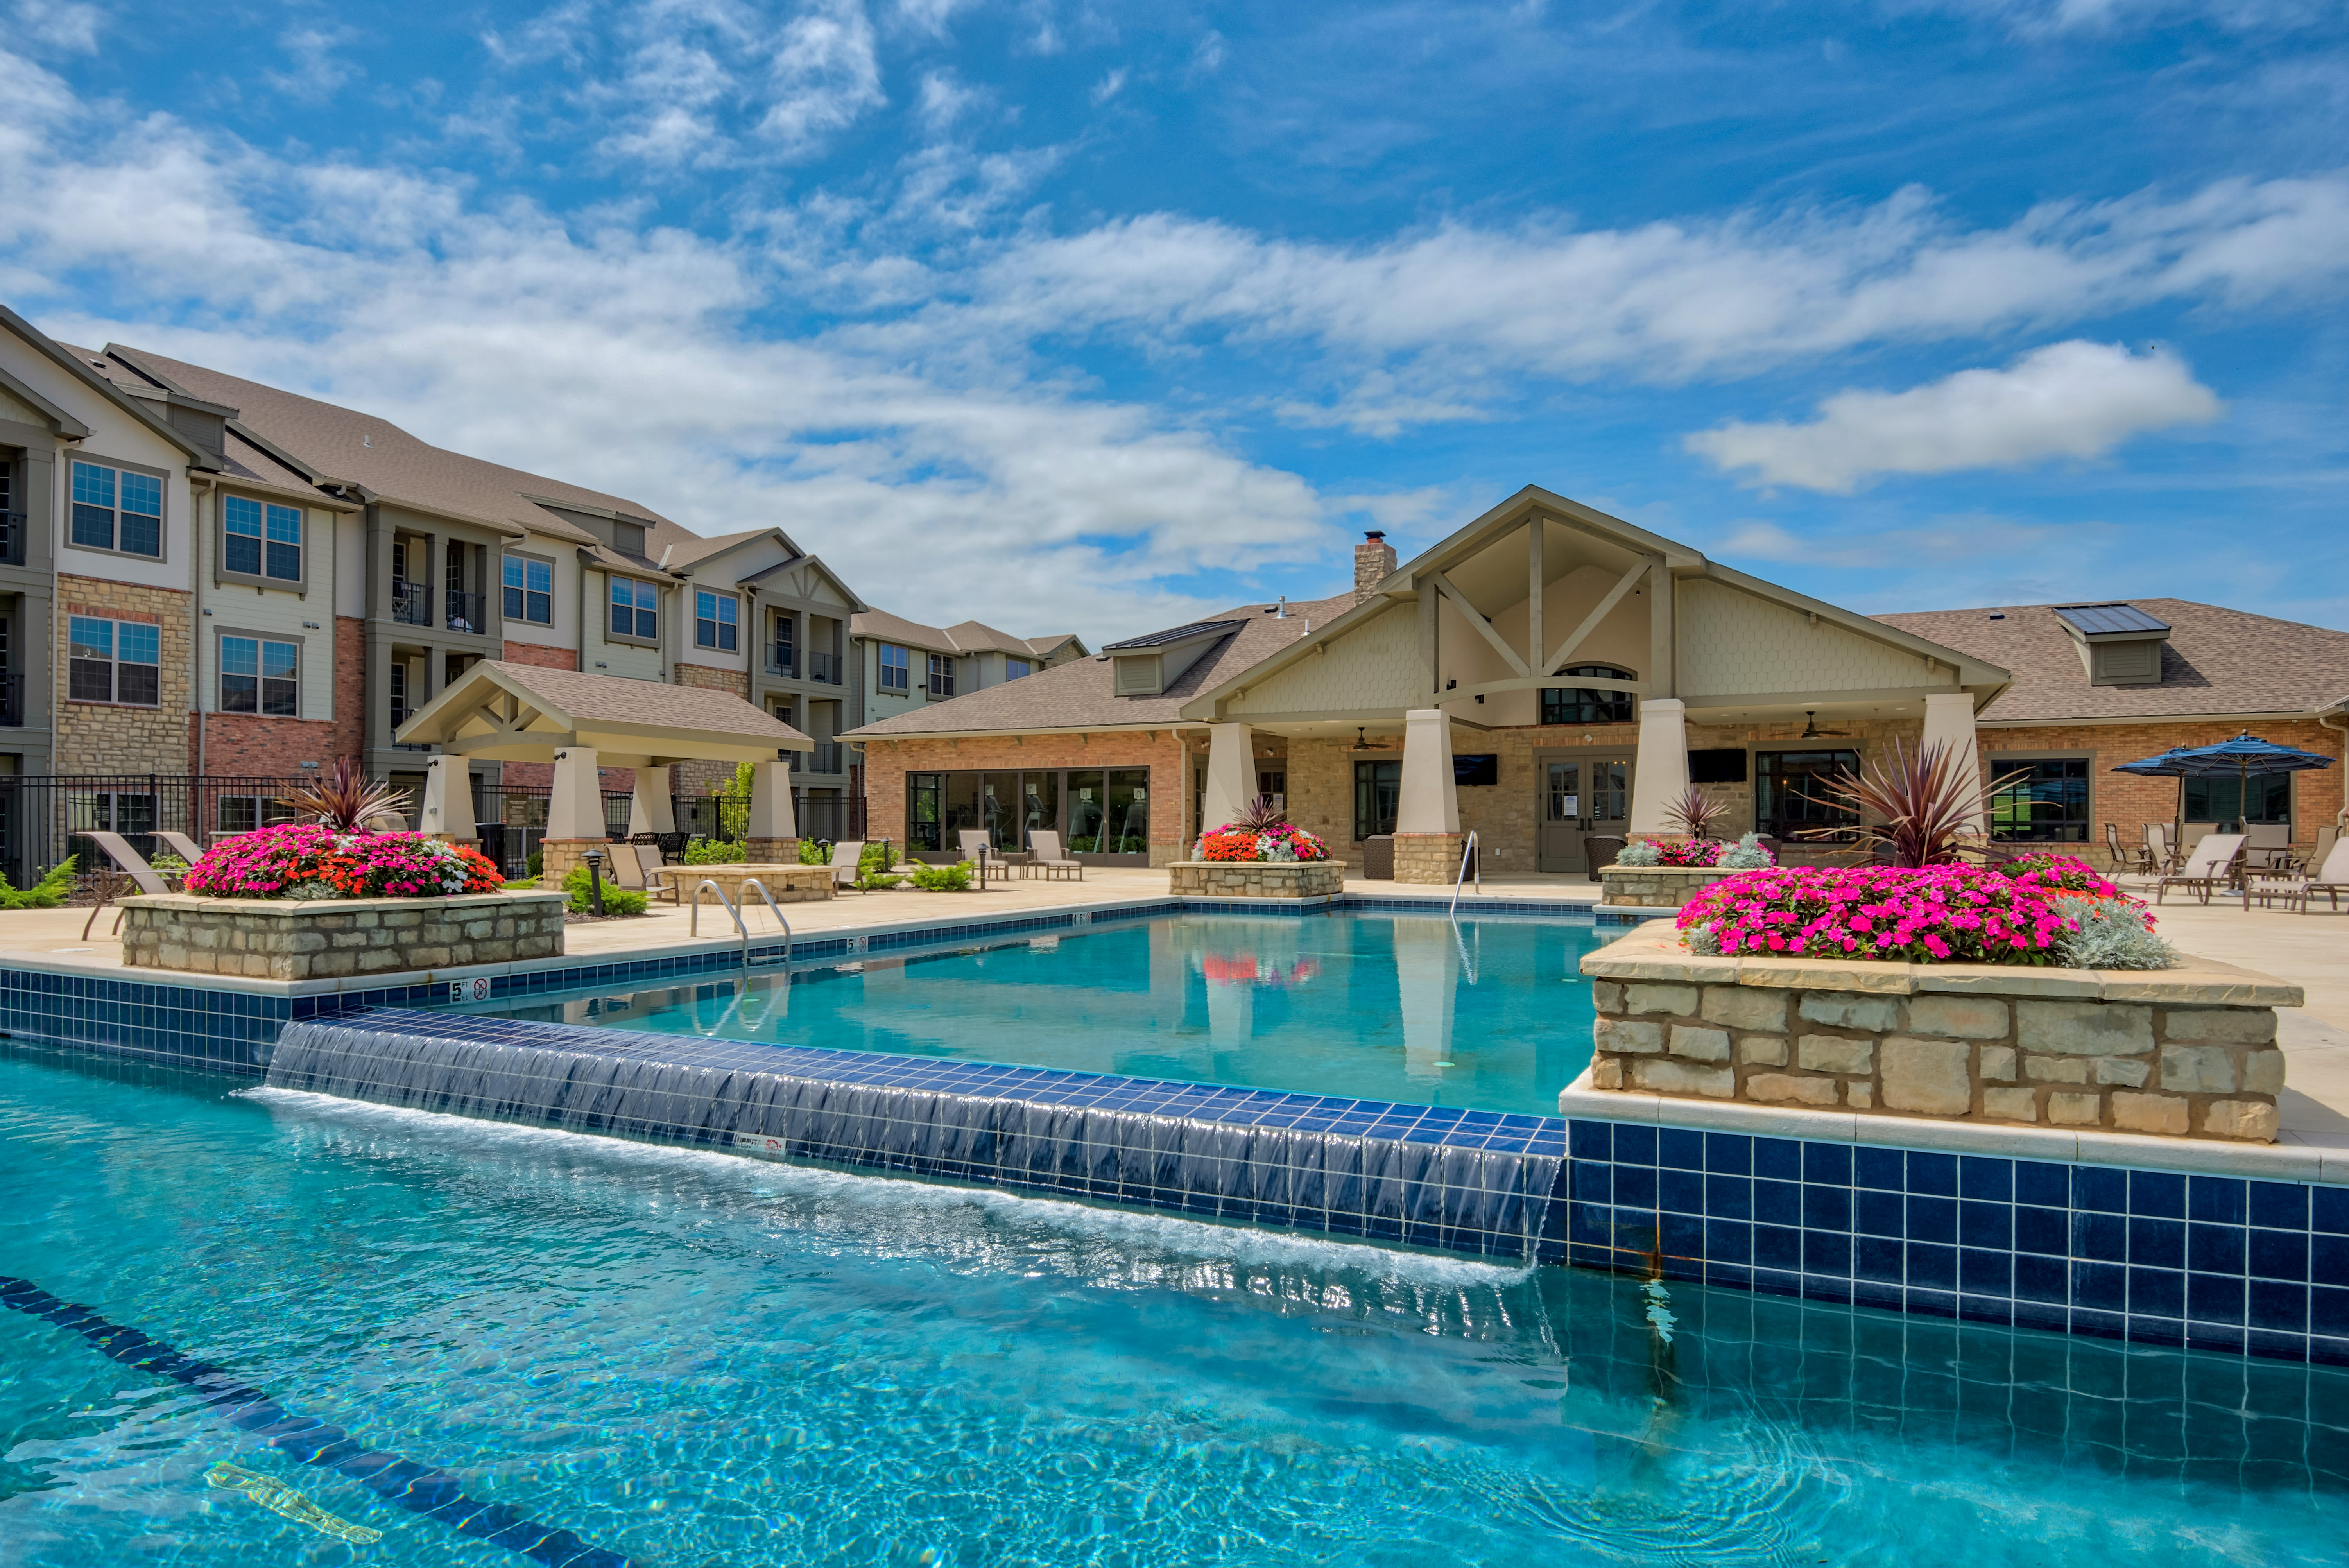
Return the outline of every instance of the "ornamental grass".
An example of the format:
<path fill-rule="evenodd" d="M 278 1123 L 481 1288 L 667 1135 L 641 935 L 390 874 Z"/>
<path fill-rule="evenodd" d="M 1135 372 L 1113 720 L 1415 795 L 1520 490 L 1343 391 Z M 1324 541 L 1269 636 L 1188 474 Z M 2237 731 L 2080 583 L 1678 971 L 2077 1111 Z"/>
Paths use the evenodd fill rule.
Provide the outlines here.
<path fill-rule="evenodd" d="M 287 824 L 263 828 L 215 842 L 191 867 L 183 881 L 185 891 L 225 898 L 429 898 L 499 890 L 503 879 L 497 867 L 476 850 L 409 833 L 347 833 L 318 824 Z"/>
<path fill-rule="evenodd" d="M 2150 931 L 2153 919 L 2143 908 L 2077 860 L 2047 856 L 2050 865 L 2033 865 L 2015 876 L 2000 869 L 1956 865 L 1921 867 L 1779 867 L 1739 873 L 1703 889 L 1682 910 L 1676 923 L 1693 951 L 1799 958 L 1858 959 L 1930 963 L 2066 965 L 2091 909 L 2105 921 L 2115 908 L 2129 911 Z"/>

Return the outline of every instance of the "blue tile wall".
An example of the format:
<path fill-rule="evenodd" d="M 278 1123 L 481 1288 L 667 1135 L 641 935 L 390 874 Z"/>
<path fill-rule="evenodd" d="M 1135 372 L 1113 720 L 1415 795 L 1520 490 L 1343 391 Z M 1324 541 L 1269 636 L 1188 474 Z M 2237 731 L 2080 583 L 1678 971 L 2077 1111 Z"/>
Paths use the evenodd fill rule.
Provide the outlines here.
<path fill-rule="evenodd" d="M 2170 1346 L 2349 1366 L 2349 1188 L 1792 1140 L 1578 1119 L 1570 1123 L 1569 1262 L 1785 1295 Z"/>

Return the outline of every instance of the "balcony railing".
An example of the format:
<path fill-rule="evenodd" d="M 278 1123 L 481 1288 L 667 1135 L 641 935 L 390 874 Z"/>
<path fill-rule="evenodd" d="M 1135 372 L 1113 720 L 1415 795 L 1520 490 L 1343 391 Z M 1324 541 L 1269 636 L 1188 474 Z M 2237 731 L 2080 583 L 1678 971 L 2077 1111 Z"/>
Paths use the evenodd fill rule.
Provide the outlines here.
<path fill-rule="evenodd" d="M 402 624 L 428 627 L 433 624 L 429 597 L 425 584 L 394 578 L 392 582 L 392 619 Z"/>
<path fill-rule="evenodd" d="M 0 727 L 22 727 L 25 722 L 22 701 L 24 676 L 18 672 L 0 673 Z"/>
<path fill-rule="evenodd" d="M 485 602 L 483 596 L 451 588 L 446 591 L 446 610 L 448 629 L 460 632 L 482 633 L 487 629 L 484 609 Z"/>
<path fill-rule="evenodd" d="M 772 642 L 768 647 L 766 659 L 766 670 L 768 674 L 790 677 L 796 674 L 795 646 L 786 642 Z"/>
<path fill-rule="evenodd" d="M 811 650 L 805 655 L 807 669 L 806 679 L 812 681 L 836 684 L 842 683 L 839 656 L 833 654 Z"/>
<path fill-rule="evenodd" d="M 811 753 L 789 752 L 789 772 L 835 774 L 844 772 L 845 743 L 835 742 L 817 742 Z"/>
<path fill-rule="evenodd" d="M 0 565 L 25 566 L 26 532 L 24 513 L 7 511 L 0 513 Z"/>

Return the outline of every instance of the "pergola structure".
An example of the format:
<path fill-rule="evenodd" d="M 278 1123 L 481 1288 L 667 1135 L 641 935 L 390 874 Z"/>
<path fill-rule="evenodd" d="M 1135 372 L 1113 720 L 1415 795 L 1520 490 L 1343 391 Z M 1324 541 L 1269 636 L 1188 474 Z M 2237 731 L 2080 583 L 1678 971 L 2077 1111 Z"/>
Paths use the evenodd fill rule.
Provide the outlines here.
<path fill-rule="evenodd" d="M 553 763 L 554 778 L 545 842 L 545 876 L 557 878 L 574 857 L 564 847 L 605 839 L 598 768 L 629 766 L 636 777 L 629 833 L 675 831 L 667 770 L 675 763 L 698 760 L 754 764 L 747 840 L 773 846 L 797 837 L 784 753 L 812 751 L 811 738 L 733 693 L 488 659 L 471 667 L 398 728 L 398 742 L 440 748 L 429 763 L 421 826 L 426 833 L 460 839 L 476 838 L 467 759 Z"/>

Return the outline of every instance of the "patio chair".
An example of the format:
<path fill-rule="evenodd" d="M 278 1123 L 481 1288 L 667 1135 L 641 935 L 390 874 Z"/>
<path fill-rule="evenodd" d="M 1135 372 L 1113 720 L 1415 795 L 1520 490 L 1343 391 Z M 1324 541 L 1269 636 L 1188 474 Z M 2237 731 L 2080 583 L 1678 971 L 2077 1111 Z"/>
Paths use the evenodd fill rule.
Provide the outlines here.
<path fill-rule="evenodd" d="M 2169 830 L 2165 824 L 2143 824 L 2142 828 L 2147 858 L 2151 867 L 2151 874 L 2158 877 L 2176 868 L 2176 862 L 2169 838 Z"/>
<path fill-rule="evenodd" d="M 2292 857 L 2291 842 L 2292 829 L 2289 824 L 2272 823 L 2247 824 L 2247 841 L 2243 862 L 2244 871 L 2282 871 L 2288 869 Z"/>
<path fill-rule="evenodd" d="M 2302 912 L 2306 913 L 2309 900 L 2314 894 L 2324 894 L 2333 911 L 2339 912 L 2341 897 L 2349 891 L 2349 841 L 2334 831 L 2334 837 L 2323 857 L 2304 881 L 2301 897 Z"/>
<path fill-rule="evenodd" d="M 192 867 L 203 853 L 202 847 L 187 836 L 174 831 L 161 830 L 155 835 L 171 852 L 186 861 Z"/>
<path fill-rule="evenodd" d="M 833 884 L 835 888 L 858 886 L 860 879 L 860 863 L 864 845 L 864 841 L 840 840 L 833 845 L 830 862 Z M 859 891 L 870 891 L 860 888 Z"/>
<path fill-rule="evenodd" d="M 1583 841 L 1587 857 L 1588 874 L 1595 877 L 1599 870 L 1613 863 L 1617 856 L 1629 844 L 1628 836 L 1587 835 Z"/>
<path fill-rule="evenodd" d="M 1005 863 L 992 844 L 990 833 L 983 829 L 959 829 L 957 835 L 959 858 L 976 865 L 983 861 L 1000 867 Z"/>
<path fill-rule="evenodd" d="M 83 834 L 109 857 L 113 865 L 98 868 L 98 897 L 85 925 L 81 940 L 87 940 L 98 917 L 106 906 L 120 898 L 126 887 L 134 885 L 140 894 L 165 895 L 174 890 L 162 874 L 156 871 L 119 833 L 92 831 Z M 112 930 L 119 934 L 123 915 L 119 904 Z"/>
<path fill-rule="evenodd" d="M 1050 879 L 1055 878 L 1083 879 L 1083 867 L 1081 862 L 1063 853 L 1058 831 L 1032 830 L 1028 836 L 1032 858 L 1026 868 L 1030 874 Z"/>
<path fill-rule="evenodd" d="M 2201 902 L 2208 905 L 2213 893 L 2231 883 L 2234 867 L 2247 836 L 2240 834 L 2208 834 L 2199 841 L 2181 870 L 2161 875 L 2156 882 L 2157 904 L 2165 901 L 2167 888 L 2175 885 L 2198 892 Z"/>
<path fill-rule="evenodd" d="M 615 847 L 616 867 L 624 854 L 635 866 L 637 881 L 625 885 L 643 890 L 650 900 L 662 900 L 682 907 L 685 893 L 683 872 L 666 865 L 661 846 L 656 844 L 635 844 Z"/>
<path fill-rule="evenodd" d="M 2107 822 L 2105 826 L 2108 854 L 2114 873 L 2153 874 L 2156 870 L 2149 846 L 2124 846 L 2116 822 Z"/>

